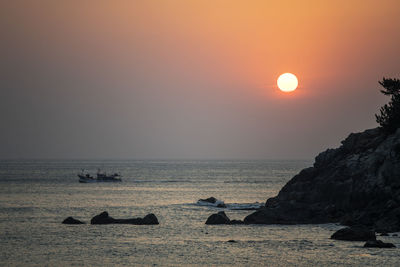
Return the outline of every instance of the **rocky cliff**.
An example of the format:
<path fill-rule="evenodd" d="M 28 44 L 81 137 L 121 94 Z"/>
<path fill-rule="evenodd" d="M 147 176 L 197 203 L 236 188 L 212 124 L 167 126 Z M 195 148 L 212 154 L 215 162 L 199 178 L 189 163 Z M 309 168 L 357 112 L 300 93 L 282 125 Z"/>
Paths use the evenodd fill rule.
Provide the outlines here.
<path fill-rule="evenodd" d="M 352 133 L 344 140 L 339 148 L 326 150 L 318 155 L 315 159 L 314 166 L 303 170 L 289 181 L 281 190 L 277 196 L 267 200 L 265 207 L 245 218 L 245 223 L 262 224 L 286 224 L 340 222 L 345 225 L 355 225 L 359 224 L 367 226 L 381 232 L 391 232 L 400 230 L 400 128 L 393 134 L 387 135 L 377 127 L 360 133 Z"/>

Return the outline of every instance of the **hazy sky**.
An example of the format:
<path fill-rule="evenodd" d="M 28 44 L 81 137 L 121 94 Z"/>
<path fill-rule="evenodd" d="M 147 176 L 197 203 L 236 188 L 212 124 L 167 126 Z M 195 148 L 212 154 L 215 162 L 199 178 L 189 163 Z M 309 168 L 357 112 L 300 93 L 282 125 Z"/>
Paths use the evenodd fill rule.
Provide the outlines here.
<path fill-rule="evenodd" d="M 350 133 L 377 126 L 374 115 L 387 99 L 379 93 L 378 81 L 383 77 L 400 77 L 400 0 L 321 1 L 226 1 L 212 0 L 186 1 L 153 0 L 133 1 L 17 1 L 0 2 L 0 158 L 131 158 L 212 159 L 217 158 L 310 159 L 325 148 L 338 146 L 340 141 Z M 280 92 L 275 84 L 278 77 L 283 72 L 295 73 L 299 79 L 299 88 L 291 93 Z"/>

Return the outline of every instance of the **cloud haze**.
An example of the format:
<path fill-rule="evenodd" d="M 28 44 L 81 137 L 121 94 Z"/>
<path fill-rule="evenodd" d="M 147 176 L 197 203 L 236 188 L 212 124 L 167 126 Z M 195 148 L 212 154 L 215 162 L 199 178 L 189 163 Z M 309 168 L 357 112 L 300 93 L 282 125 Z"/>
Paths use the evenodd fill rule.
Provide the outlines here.
<path fill-rule="evenodd" d="M 397 15 L 400 5 L 397 1 L 234 1 L 166 1 L 69 1 L 11 1 L 0 4 L 0 57 L 0 123 L 0 158 L 246 158 L 269 158 L 276 159 L 311 158 L 324 149 L 337 145 L 348 133 L 377 126 L 373 116 L 387 99 L 379 94 L 377 81 L 383 77 L 399 77 L 400 63 L 400 22 Z M 299 88 L 292 94 L 280 93 L 276 86 L 276 78 L 283 72 L 293 72 L 299 77 Z"/>

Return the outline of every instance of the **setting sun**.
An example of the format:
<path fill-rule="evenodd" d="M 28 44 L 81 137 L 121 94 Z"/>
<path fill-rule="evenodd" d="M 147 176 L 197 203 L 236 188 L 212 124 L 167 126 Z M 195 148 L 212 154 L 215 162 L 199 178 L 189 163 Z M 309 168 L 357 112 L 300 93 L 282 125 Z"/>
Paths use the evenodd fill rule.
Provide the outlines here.
<path fill-rule="evenodd" d="M 280 90 L 284 92 L 290 92 L 294 91 L 297 87 L 298 85 L 298 81 L 297 77 L 293 74 L 289 73 L 285 73 L 281 75 L 280 75 L 277 81 L 277 84 Z"/>

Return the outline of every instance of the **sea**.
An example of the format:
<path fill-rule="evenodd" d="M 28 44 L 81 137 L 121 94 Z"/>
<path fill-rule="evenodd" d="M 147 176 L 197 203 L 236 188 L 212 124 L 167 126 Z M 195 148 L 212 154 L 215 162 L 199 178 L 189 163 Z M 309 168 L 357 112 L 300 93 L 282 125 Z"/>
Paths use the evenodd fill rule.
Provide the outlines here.
<path fill-rule="evenodd" d="M 393 236 L 379 237 L 382 241 L 394 243 L 398 248 L 392 249 L 363 248 L 363 242 L 351 242 L 331 240 L 330 236 L 343 226 L 336 224 L 304 225 L 206 225 L 205 221 L 212 214 L 222 210 L 232 219 L 242 219 L 254 211 L 242 209 L 263 205 L 268 198 L 276 195 L 285 183 L 302 169 L 312 165 L 312 161 L 302 160 L 198 160 L 1 160 L 0 165 L 0 266 L 344 266 L 400 266 L 400 237 Z M 141 217 L 154 212 L 160 225 L 90 225 L 90 218 L 106 210 L 113 218 L 130 218 Z M 118 172 L 122 174 L 122 183 L 79 183 L 77 174 L 83 169 L 94 174 L 98 168 L 108 172 Z M 228 207 L 221 208 L 197 203 L 198 199 L 212 197 L 222 200 Z M 87 222 L 83 225 L 65 225 L 61 223 L 68 216 Z"/>

